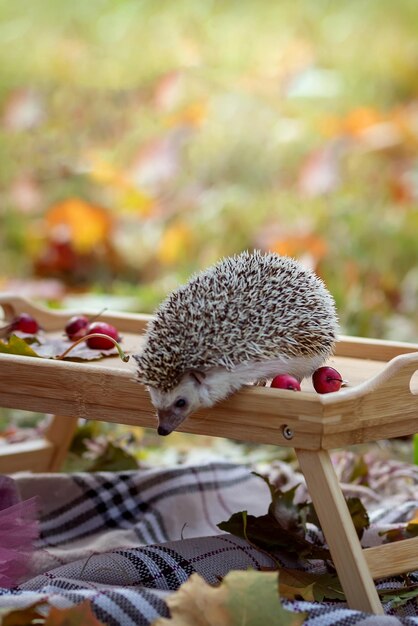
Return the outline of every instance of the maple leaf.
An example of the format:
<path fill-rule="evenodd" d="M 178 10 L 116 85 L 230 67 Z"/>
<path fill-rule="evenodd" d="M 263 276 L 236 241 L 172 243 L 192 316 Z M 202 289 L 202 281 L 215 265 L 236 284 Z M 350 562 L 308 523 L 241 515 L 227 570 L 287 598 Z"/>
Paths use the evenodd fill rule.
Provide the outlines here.
<path fill-rule="evenodd" d="M 248 571 L 233 571 L 227 575 L 219 586 L 214 587 L 205 582 L 198 574 L 193 574 L 188 581 L 181 586 L 178 591 L 166 599 L 172 618 L 160 618 L 154 622 L 152 626 L 240 626 L 244 623 L 248 626 L 301 626 L 306 618 L 306 613 L 293 613 L 283 608 L 278 593 L 278 574 L 274 572 L 261 572 L 250 570 Z"/>

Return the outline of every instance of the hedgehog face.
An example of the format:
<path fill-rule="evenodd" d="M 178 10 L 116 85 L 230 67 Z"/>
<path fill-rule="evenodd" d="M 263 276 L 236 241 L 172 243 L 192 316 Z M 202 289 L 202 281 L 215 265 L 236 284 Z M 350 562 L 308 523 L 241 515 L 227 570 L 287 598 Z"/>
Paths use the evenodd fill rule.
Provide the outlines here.
<path fill-rule="evenodd" d="M 202 396 L 201 382 L 203 375 L 195 372 L 186 374 L 175 388 L 169 391 L 165 392 L 149 386 L 149 391 L 152 403 L 157 410 L 158 424 L 158 434 L 165 436 L 169 434 L 174 430 L 193 412 L 200 408 L 204 403 Z"/>

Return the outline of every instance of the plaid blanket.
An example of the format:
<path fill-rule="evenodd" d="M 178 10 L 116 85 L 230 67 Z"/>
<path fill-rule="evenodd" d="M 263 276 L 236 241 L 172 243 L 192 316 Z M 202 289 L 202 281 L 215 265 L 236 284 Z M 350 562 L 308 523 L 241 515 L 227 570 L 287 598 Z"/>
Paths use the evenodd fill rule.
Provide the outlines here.
<path fill-rule="evenodd" d="M 243 508 L 253 515 L 264 515 L 271 499 L 266 484 L 245 466 L 213 461 L 204 465 L 179 466 L 172 469 L 150 469 L 119 473 L 15 475 L 11 491 L 0 490 L 0 510 L 20 500 L 31 502 L 36 495 L 41 534 L 31 564 L 32 570 L 23 583 L 12 589 L 0 588 L 0 608 L 23 607 L 43 598 L 61 609 L 89 599 L 98 618 L 110 626 L 144 626 L 169 613 L 164 599 L 196 572 L 210 583 L 215 583 L 230 570 L 271 567 L 273 563 L 267 555 L 258 551 L 239 538 L 221 532 L 216 524 Z M 344 603 L 313 603 L 298 601 L 283 601 L 288 610 L 308 612 L 306 626 L 418 626 L 418 613 L 414 601 L 402 607 L 397 617 L 389 605 L 385 616 L 374 616 L 348 609 Z M 373 543 L 377 529 L 408 520 L 418 505 L 418 497 L 413 499 L 410 492 L 407 501 L 394 503 L 388 498 L 375 503 L 370 514 L 374 526 L 364 541 Z M 283 464 L 282 470 L 287 484 L 302 479 Z M 392 587 L 401 583 L 394 579 L 381 584 Z"/>

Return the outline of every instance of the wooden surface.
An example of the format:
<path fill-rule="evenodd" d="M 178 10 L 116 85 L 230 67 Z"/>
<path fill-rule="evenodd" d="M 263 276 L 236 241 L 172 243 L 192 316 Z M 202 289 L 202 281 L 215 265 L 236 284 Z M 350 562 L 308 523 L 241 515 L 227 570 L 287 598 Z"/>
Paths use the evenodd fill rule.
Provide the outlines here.
<path fill-rule="evenodd" d="M 303 381 L 302 393 L 248 386 L 214 408 L 198 412 L 185 421 L 179 430 L 193 433 L 309 449 L 333 448 L 356 443 L 411 434 L 417 431 L 418 403 L 418 376 L 414 375 L 411 393 L 410 380 L 418 368 L 418 345 L 342 337 L 337 344 L 336 355 L 329 361 L 348 381 L 348 387 L 331 394 L 321 395 L 314 392 L 310 381 Z M 0 406 L 18 408 L 62 415 L 152 427 L 156 426 L 155 413 L 145 388 L 135 380 L 135 362 L 125 363 L 117 356 L 95 361 L 78 363 L 0 354 Z M 52 336 L 62 335 L 63 327 L 74 311 L 52 311 L 40 309 L 17 297 L 1 295 L 0 303 L 9 319 L 19 312 L 25 311 L 34 315 Z M 150 316 L 118 313 L 104 314 L 101 319 L 116 324 L 123 337 L 122 347 L 130 354 L 140 349 L 142 335 Z M 285 427 L 293 432 L 292 439 L 286 439 L 283 435 Z"/>
<path fill-rule="evenodd" d="M 328 452 L 324 451 L 315 452 L 304 450 L 296 450 L 299 463 L 304 476 L 317 514 L 319 519 L 336 568 L 349 605 L 352 609 L 379 614 L 384 613 L 373 579 L 368 569 L 363 551 L 360 545 L 356 532 Z"/>
<path fill-rule="evenodd" d="M 364 555 L 371 574 L 374 579 L 392 576 L 407 572 L 416 571 L 418 564 L 418 537 L 399 541 L 369 548 L 363 550 Z"/>
<path fill-rule="evenodd" d="M 0 446 L 0 473 L 5 473 L 9 474 L 25 470 L 35 472 L 42 472 L 47 470 L 51 463 L 54 452 L 54 448 L 52 444 L 43 438 L 30 441 Z"/>

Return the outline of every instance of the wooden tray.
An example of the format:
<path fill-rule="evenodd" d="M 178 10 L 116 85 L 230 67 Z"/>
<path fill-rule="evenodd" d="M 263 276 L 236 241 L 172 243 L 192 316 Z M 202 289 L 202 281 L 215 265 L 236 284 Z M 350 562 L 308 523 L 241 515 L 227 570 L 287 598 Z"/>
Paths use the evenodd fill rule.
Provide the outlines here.
<path fill-rule="evenodd" d="M 337 344 L 335 356 L 329 361 L 349 382 L 349 386 L 335 393 L 319 396 L 306 381 L 301 392 L 294 392 L 249 386 L 214 408 L 194 414 L 178 429 L 192 433 L 226 437 L 240 440 L 294 447 L 350 608 L 381 614 L 384 612 L 372 579 L 412 570 L 418 567 L 418 538 L 362 550 L 329 455 L 328 449 L 364 442 L 412 434 L 418 431 L 418 345 L 345 337 L 341 337 Z M 0 354 L 0 406 L 31 410 L 67 416 L 75 422 L 77 417 L 121 423 L 155 427 L 156 419 L 146 389 L 136 381 L 134 360 L 126 364 L 117 357 L 85 363 L 79 363 Z M 61 335 L 66 321 L 75 312 L 65 311 L 54 312 L 35 306 L 19 297 L 3 294 L 0 299 L 7 321 L 21 311 L 35 316 L 48 333 Z M 102 319 L 116 325 L 123 336 L 124 350 L 132 353 L 140 348 L 141 338 L 149 316 L 111 313 L 102 315 Z M 59 442 L 59 431 L 53 437 Z"/>
<path fill-rule="evenodd" d="M 201 411 L 190 417 L 179 429 L 186 432 L 315 450 L 330 449 L 347 445 L 411 434 L 418 429 L 418 388 L 418 345 L 341 336 L 337 344 L 335 356 L 329 361 L 350 384 L 338 392 L 324 395 L 316 394 L 309 381 L 304 381 L 301 393 L 249 386 L 212 409 Z M 155 413 L 145 388 L 135 380 L 135 363 L 133 359 L 124 364 L 118 356 L 83 363 L 0 354 L 0 406 L 84 418 L 151 427 L 156 427 Z M 22 298 L 0 293 L 0 304 L 8 321 L 18 313 L 27 312 L 36 317 L 45 330 L 55 336 L 62 335 L 65 324 L 75 311 L 54 311 L 36 306 Z M 123 349 L 130 354 L 139 350 L 143 333 L 150 316 L 121 313 L 105 313 L 100 318 L 116 325 L 123 337 Z"/>

